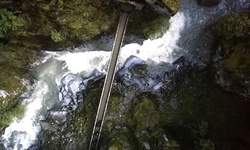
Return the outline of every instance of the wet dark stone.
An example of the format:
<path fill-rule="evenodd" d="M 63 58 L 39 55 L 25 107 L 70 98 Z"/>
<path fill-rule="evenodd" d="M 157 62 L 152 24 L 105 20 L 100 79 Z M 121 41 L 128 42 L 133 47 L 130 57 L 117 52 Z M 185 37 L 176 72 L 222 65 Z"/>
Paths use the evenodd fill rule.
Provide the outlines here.
<path fill-rule="evenodd" d="M 36 145 L 33 145 L 31 146 L 26 150 L 42 150 L 42 148 Z"/>
<path fill-rule="evenodd" d="M 218 5 L 221 1 L 222 0 L 197 0 L 198 4 L 202 6 L 211 7 Z"/>
<path fill-rule="evenodd" d="M 48 112 L 47 115 L 46 119 L 48 120 L 52 120 L 59 124 L 65 123 L 66 122 L 69 115 L 69 112 L 65 110 L 52 110 Z"/>
<path fill-rule="evenodd" d="M 174 12 L 165 6 L 162 2 L 158 1 L 155 3 L 148 3 L 148 5 L 154 9 L 154 10 L 160 14 L 168 16 L 173 16 L 174 14 Z"/>
<path fill-rule="evenodd" d="M 137 89 L 132 92 L 136 93 L 136 90 L 143 91 L 157 90 L 160 89 L 163 84 L 160 78 L 149 77 L 147 73 L 148 71 L 146 62 L 135 56 L 130 56 L 126 61 L 124 65 L 116 74 L 116 78 L 117 82 L 121 83 L 123 86 L 127 87 L 126 90 L 129 90 L 131 86 L 135 86 L 139 87 L 134 89 Z"/>

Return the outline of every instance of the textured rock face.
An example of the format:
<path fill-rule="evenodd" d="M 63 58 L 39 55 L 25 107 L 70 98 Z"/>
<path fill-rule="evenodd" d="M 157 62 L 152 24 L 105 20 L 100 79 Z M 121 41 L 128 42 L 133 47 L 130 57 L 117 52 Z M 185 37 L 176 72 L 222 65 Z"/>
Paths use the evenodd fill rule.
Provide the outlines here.
<path fill-rule="evenodd" d="M 211 7 L 218 5 L 221 1 L 222 0 L 197 0 L 198 4 L 202 6 Z"/>
<path fill-rule="evenodd" d="M 250 92 L 249 94 L 250 86 L 250 81 L 249 77 L 250 71 L 249 65 L 250 63 L 248 58 L 250 57 L 249 50 L 250 43 L 248 42 L 250 38 L 249 33 L 249 29 L 250 21 L 248 13 L 233 13 L 228 15 L 227 15 L 220 19 L 212 28 L 214 32 L 217 36 L 221 49 L 220 61 L 217 64 L 218 71 L 217 76 L 217 82 L 223 87 L 229 91 L 236 93 L 248 99 L 250 98 Z"/>
<path fill-rule="evenodd" d="M 180 7 L 180 2 L 181 4 L 180 0 L 146 0 L 147 3 L 159 13 L 170 16 L 174 15 L 179 9 Z"/>
<path fill-rule="evenodd" d="M 2 26 L 0 29 L 0 37 L 4 39 L 3 42 L 17 44 L 39 48 L 43 47 L 52 49 L 55 48 L 73 46 L 78 43 L 84 41 L 89 40 L 105 32 L 114 32 L 116 24 L 119 14 L 111 0 L 95 0 L 91 1 L 85 0 L 77 0 L 70 2 L 61 0 L 57 1 L 35 1 L 31 2 L 27 0 L 22 1 L 11 1 L 7 3 L 0 3 L 0 7 L 7 9 L 0 9 L 0 14 L 1 14 L 9 19 L 11 23 L 0 20 Z M 134 22 L 136 27 L 144 28 L 143 24 L 158 18 L 157 13 L 150 8 L 146 7 L 144 8 L 149 10 L 140 13 L 140 22 Z M 139 35 L 146 31 L 139 30 Z M 17 12 L 19 13 L 12 13 Z"/>

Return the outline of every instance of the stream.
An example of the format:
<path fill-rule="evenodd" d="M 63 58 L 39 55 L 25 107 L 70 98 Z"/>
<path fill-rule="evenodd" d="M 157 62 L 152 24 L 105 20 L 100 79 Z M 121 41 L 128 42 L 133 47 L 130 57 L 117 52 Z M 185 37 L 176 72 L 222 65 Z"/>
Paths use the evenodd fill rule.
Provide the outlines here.
<path fill-rule="evenodd" d="M 78 94 L 88 88 L 89 84 L 95 80 L 104 76 L 106 72 L 110 55 L 110 51 L 106 51 L 112 49 L 113 37 L 105 36 L 87 43 L 73 50 L 73 52 L 63 51 L 59 52 L 43 51 L 43 58 L 34 68 L 31 72 L 35 79 L 35 83 L 30 85 L 23 101 L 23 105 L 26 105 L 26 110 L 24 116 L 21 120 L 14 120 L 6 129 L 2 137 L 3 142 L 6 150 L 21 150 L 28 149 L 33 145 L 37 145 L 39 142 L 38 136 L 41 130 L 40 121 L 45 119 L 49 111 L 53 109 L 69 110 L 73 111 L 77 109 L 79 103 L 84 102 L 84 95 Z M 166 33 L 160 38 L 153 40 L 146 40 L 131 36 L 125 38 L 129 43 L 122 47 L 118 61 L 117 70 L 118 70 L 117 77 L 130 76 L 129 68 L 134 65 L 138 65 L 147 64 L 147 69 L 149 73 L 145 79 L 141 80 L 133 78 L 126 78 L 132 82 L 138 84 L 141 91 L 154 91 L 157 93 L 163 84 L 163 76 L 166 70 L 173 69 L 180 66 L 172 65 L 172 63 L 180 57 L 184 57 L 191 63 L 197 63 L 201 66 L 206 64 L 205 58 L 208 52 L 206 50 L 200 51 L 204 46 L 204 41 L 199 40 L 207 27 L 227 12 L 226 1 L 222 1 L 218 6 L 210 8 L 202 7 L 197 5 L 195 0 L 188 1 L 182 0 L 180 11 L 170 19 L 170 26 Z M 62 110 L 61 115 L 66 115 L 66 110 L 64 114 Z M 99 45 L 105 41 L 106 45 Z"/>

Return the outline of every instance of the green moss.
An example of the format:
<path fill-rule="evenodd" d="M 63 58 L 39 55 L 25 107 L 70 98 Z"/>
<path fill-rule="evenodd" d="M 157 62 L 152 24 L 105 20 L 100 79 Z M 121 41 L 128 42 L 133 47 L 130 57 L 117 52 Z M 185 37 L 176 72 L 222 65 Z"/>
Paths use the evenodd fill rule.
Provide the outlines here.
<path fill-rule="evenodd" d="M 249 14 L 245 13 L 232 13 L 227 15 L 226 15 L 219 20 L 212 28 L 215 33 L 216 34 L 221 37 L 228 40 L 234 37 L 240 37 L 244 36 L 244 32 L 248 31 L 250 25 L 250 21 Z"/>
<path fill-rule="evenodd" d="M 20 44 L 30 46 L 33 48 L 56 48 L 64 46 L 72 46 L 77 43 L 91 39 L 105 32 L 114 32 L 118 21 L 119 13 L 114 7 L 111 0 L 95 0 L 91 1 L 87 0 L 83 0 L 67 1 L 60 0 L 56 1 L 23 1 L 17 2 L 15 1 L 11 2 L 12 6 L 9 6 L 12 11 L 6 11 L 6 9 L 2 9 L 4 15 L 11 19 L 4 20 L 0 29 L 0 35 L 7 34 L 7 32 L 12 31 L 8 35 L 9 42 L 13 44 Z M 147 38 L 152 38 L 152 39 L 160 37 L 168 29 L 168 18 L 159 15 L 147 6 L 148 7 L 132 15 L 128 29 L 129 33 L 136 35 L 143 35 Z M 14 12 L 20 12 L 19 16 L 16 16 Z"/>
<path fill-rule="evenodd" d="M 122 101 L 122 97 L 118 95 L 114 94 L 112 94 L 112 96 L 111 96 L 109 101 L 109 105 L 108 109 L 109 107 L 108 113 L 111 113 L 116 114 L 120 112 L 121 103 Z"/>
<path fill-rule="evenodd" d="M 224 65 L 225 69 L 233 73 L 238 73 L 249 74 L 250 72 L 250 60 L 248 59 L 250 56 L 249 47 L 250 46 L 245 43 L 240 41 L 235 45 L 234 45 L 228 49 L 227 47 L 226 52 L 228 56 L 224 61 Z M 228 42 L 230 42 L 229 40 Z"/>
<path fill-rule="evenodd" d="M 168 17 L 157 14 L 156 12 L 151 9 L 147 7 L 145 7 L 142 11 L 135 13 L 131 16 L 129 22 L 127 32 L 129 34 L 138 35 L 142 35 L 146 38 L 154 39 L 157 38 L 161 37 L 167 30 L 169 27 L 169 19 Z M 145 15 L 148 14 L 150 15 Z"/>
<path fill-rule="evenodd" d="M 55 42 L 61 42 L 65 40 L 63 36 L 62 37 L 61 33 L 55 30 L 52 30 L 50 34 L 51 39 Z"/>
<path fill-rule="evenodd" d="M 87 149 L 88 143 L 92 133 L 92 129 L 94 122 L 95 118 L 95 114 L 96 114 L 99 102 L 101 92 L 102 88 L 103 80 L 101 80 L 94 84 L 92 88 L 89 89 L 89 91 L 86 96 L 82 105 L 80 105 L 76 112 L 76 114 L 72 120 L 70 124 L 71 124 L 72 136 L 76 141 L 76 148 L 79 149 Z"/>
<path fill-rule="evenodd" d="M 162 0 L 163 3 L 168 7 L 175 13 L 179 10 L 180 6 L 180 0 Z"/>
<path fill-rule="evenodd" d="M 152 39 L 155 39 L 163 36 L 163 35 L 167 30 L 169 26 L 169 19 L 163 16 L 161 16 L 157 18 L 148 23 L 147 26 L 145 23 L 145 26 L 142 31 L 145 37 Z"/>
<path fill-rule="evenodd" d="M 23 117 L 25 108 L 23 105 L 18 105 L 14 107 L 10 107 L 12 108 L 6 110 L 5 108 L 5 110 L 1 109 L 0 112 L 1 113 L 0 120 L 0 129 L 7 126 L 12 122 L 14 118 L 19 119 L 21 119 Z"/>
<path fill-rule="evenodd" d="M 159 123 L 160 117 L 160 113 L 157 111 L 155 106 L 153 102 L 147 99 L 143 99 L 140 103 L 135 106 L 133 113 L 133 122 L 136 123 L 136 130 L 139 132 L 146 129 L 146 128 L 153 127 Z"/>
<path fill-rule="evenodd" d="M 0 9 L 0 38 L 1 38 L 5 37 L 8 32 L 10 31 L 20 31 L 21 28 L 24 27 L 24 23 L 25 23 L 23 19 L 23 18 L 20 17 L 15 15 L 13 12 L 9 11 L 6 9 Z M 21 32 L 17 32 L 19 33 Z"/>
<path fill-rule="evenodd" d="M 163 149 L 164 150 L 179 150 L 180 148 L 179 144 L 174 140 L 169 140 L 171 141 L 167 141 L 164 146 Z"/>
<path fill-rule="evenodd" d="M 60 4 L 60 5 L 63 9 L 59 10 L 58 8 L 57 10 L 60 15 L 56 17 L 56 23 L 65 28 L 65 35 L 69 35 L 70 34 L 76 37 L 81 40 L 88 40 L 99 34 L 104 31 L 107 31 L 109 28 L 114 22 L 116 17 L 113 12 L 112 10 L 107 9 L 107 7 L 110 3 L 110 1 L 92 1 L 76 0 L 78 1 L 70 2 L 65 2 Z"/>
<path fill-rule="evenodd" d="M 129 138 L 126 133 L 121 132 L 117 132 L 114 136 L 109 143 L 109 147 L 108 150 L 118 150 L 131 149 L 131 145 L 128 138 Z"/>
<path fill-rule="evenodd" d="M 23 79 L 29 79 L 28 70 L 29 64 L 33 58 L 34 57 L 34 53 L 20 46 L 16 46 L 10 45 L 6 46 L 0 45 L 0 50 L 1 48 L 0 55 L 0 77 L 1 81 L 0 84 L 0 88 L 1 90 L 5 90 L 10 95 L 5 98 L 0 98 L 0 111 L 1 113 L 0 128 L 2 128 L 8 125 L 14 116 L 18 116 L 24 114 L 22 113 L 23 109 L 23 106 L 19 106 L 19 103 L 18 98 L 26 89 L 22 82 Z"/>
<path fill-rule="evenodd" d="M 184 84 L 181 82 L 171 81 L 176 83 L 175 88 L 167 92 L 165 96 L 165 103 L 164 107 L 161 112 L 162 114 L 161 123 L 165 128 L 168 134 L 172 139 L 177 141 L 181 149 L 213 149 L 214 145 L 211 139 L 209 129 L 210 116 L 213 115 L 211 111 L 213 107 L 212 102 L 212 98 L 210 92 L 213 88 L 211 83 L 209 82 L 210 78 L 209 74 L 206 69 L 199 71 L 191 71 L 179 76 L 180 77 L 187 78 L 189 79 L 188 83 Z"/>

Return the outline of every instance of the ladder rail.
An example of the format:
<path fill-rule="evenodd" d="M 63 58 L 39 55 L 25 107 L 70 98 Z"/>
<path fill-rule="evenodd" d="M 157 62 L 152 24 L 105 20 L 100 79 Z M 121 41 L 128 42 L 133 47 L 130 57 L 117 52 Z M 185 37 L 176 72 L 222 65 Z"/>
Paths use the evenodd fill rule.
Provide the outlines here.
<path fill-rule="evenodd" d="M 91 137 L 89 146 L 89 150 L 97 149 L 104 120 L 108 104 L 111 91 L 112 85 L 114 78 L 115 71 L 120 49 L 121 48 L 126 29 L 129 17 L 129 14 L 125 12 L 121 12 L 117 30 L 116 34 L 115 41 L 111 55 L 111 59 L 109 65 L 106 77 L 105 78 L 104 85 L 103 87 L 101 96 L 97 112 Z"/>

